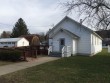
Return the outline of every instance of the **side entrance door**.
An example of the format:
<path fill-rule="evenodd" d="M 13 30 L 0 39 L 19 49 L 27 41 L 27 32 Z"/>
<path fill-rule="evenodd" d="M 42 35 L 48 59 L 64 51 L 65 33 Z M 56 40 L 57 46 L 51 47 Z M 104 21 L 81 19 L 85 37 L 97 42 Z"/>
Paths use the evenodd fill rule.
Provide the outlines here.
<path fill-rule="evenodd" d="M 65 38 L 60 38 L 59 45 L 60 50 L 59 48 L 60 52 L 62 52 L 62 49 L 65 45 Z"/>

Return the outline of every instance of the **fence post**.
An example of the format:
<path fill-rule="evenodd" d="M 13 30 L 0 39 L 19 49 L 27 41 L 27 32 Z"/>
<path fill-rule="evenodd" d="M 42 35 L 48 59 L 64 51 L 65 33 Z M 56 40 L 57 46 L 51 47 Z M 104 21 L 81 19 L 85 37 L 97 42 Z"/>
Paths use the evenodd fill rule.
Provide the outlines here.
<path fill-rule="evenodd" d="M 36 51 L 35 55 L 36 53 L 35 58 L 37 58 L 37 49 Z"/>
<path fill-rule="evenodd" d="M 110 53 L 110 45 L 108 45 L 108 53 Z"/>
<path fill-rule="evenodd" d="M 23 50 L 24 60 L 26 60 L 26 52 L 24 51 Z"/>

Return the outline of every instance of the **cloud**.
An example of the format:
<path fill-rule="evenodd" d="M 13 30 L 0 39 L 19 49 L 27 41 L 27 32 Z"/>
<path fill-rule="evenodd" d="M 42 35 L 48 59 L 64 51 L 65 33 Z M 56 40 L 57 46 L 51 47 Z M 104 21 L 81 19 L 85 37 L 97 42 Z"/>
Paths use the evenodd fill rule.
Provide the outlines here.
<path fill-rule="evenodd" d="M 45 32 L 50 28 L 52 28 L 51 25 L 55 24 L 61 20 L 65 15 L 59 6 L 59 0 L 0 0 L 1 1 L 0 6 L 0 23 L 3 23 L 1 24 L 0 25 L 0 31 L 2 32 L 3 30 L 7 30 L 11 31 L 15 23 L 20 17 L 23 18 L 27 25 L 31 33 Z M 66 0 L 60 0 L 62 2 Z M 5 24 L 9 24 L 9 26 L 7 25 L 3 25 Z"/>

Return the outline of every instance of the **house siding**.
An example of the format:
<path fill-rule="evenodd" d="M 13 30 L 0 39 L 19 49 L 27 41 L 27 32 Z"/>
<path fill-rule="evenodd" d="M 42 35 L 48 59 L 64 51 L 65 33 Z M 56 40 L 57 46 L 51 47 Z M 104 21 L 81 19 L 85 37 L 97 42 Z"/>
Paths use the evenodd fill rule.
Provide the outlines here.
<path fill-rule="evenodd" d="M 4 42 L 2 45 L 0 41 L 0 48 L 2 48 L 6 46 L 9 47 L 16 47 L 16 45 L 18 43 L 14 42 L 7 42 L 6 45 Z M 15 43 L 14 45 L 13 43 L 14 43 Z M 9 43 L 11 44 L 8 44 Z"/>
<path fill-rule="evenodd" d="M 52 40 L 53 44 L 52 42 L 53 46 L 53 50 L 56 52 L 59 52 L 60 50 L 59 44 L 61 44 L 59 42 L 60 38 L 65 38 L 65 45 L 72 46 L 72 38 L 63 32 L 58 32 L 54 37 Z"/>
<path fill-rule="evenodd" d="M 102 51 L 102 40 L 97 37 L 93 34 L 91 34 L 91 54 L 95 54 Z"/>
<path fill-rule="evenodd" d="M 78 50 L 77 52 L 77 41 L 79 40 L 73 39 L 72 53 L 73 55 L 77 54 Z"/>
<path fill-rule="evenodd" d="M 9 47 L 18 47 L 25 46 L 29 46 L 29 43 L 26 39 L 22 38 L 21 39 L 16 41 L 12 41 L 0 42 L 0 48 Z M 24 43 L 23 44 L 23 42 L 24 42 Z"/>
<path fill-rule="evenodd" d="M 78 44 L 77 49 L 77 53 L 82 54 L 91 54 L 91 47 L 90 49 L 91 44 L 91 40 L 90 36 L 91 38 L 91 33 L 80 25 L 77 24 L 69 19 L 67 19 L 63 21 L 57 26 L 56 27 L 50 34 L 51 35 L 55 33 L 61 28 L 63 28 L 75 34 L 80 37 L 78 41 L 77 42 L 77 46 Z"/>
<path fill-rule="evenodd" d="M 71 45 L 72 47 L 72 54 L 76 54 L 77 53 L 81 55 L 81 54 L 84 55 L 89 55 L 97 53 L 101 51 L 102 49 L 102 40 L 90 30 L 86 28 L 80 24 L 79 24 L 72 20 L 68 18 L 65 18 L 65 19 L 61 21 L 58 25 L 55 26 L 49 34 L 49 38 L 51 38 L 51 35 L 53 35 L 61 29 L 62 29 L 62 28 L 67 30 L 71 32 L 80 37 L 78 40 L 74 40 L 74 38 L 71 43 L 71 39 L 73 39 L 69 37 L 69 40 L 68 37 L 64 35 L 66 34 L 62 34 L 62 37 L 60 33 L 58 34 L 57 35 L 58 38 L 65 37 L 67 38 L 66 41 L 69 43 L 66 45 Z M 56 37 L 53 37 L 52 42 L 57 44 L 53 44 L 54 48 L 53 51 L 58 51 L 59 45 L 59 44 L 55 42 L 58 42 Z M 92 45 L 92 35 L 94 35 L 100 43 L 101 44 L 96 45 Z"/>
<path fill-rule="evenodd" d="M 25 39 L 23 38 L 17 42 L 17 47 L 28 46 L 29 46 L 29 42 Z"/>
<path fill-rule="evenodd" d="M 80 38 L 78 42 L 78 53 L 81 54 L 87 54 L 87 55 L 91 54 L 91 50 L 90 46 L 91 42 L 90 37 L 90 33 L 86 32 L 88 31 L 82 30 L 80 33 Z"/>

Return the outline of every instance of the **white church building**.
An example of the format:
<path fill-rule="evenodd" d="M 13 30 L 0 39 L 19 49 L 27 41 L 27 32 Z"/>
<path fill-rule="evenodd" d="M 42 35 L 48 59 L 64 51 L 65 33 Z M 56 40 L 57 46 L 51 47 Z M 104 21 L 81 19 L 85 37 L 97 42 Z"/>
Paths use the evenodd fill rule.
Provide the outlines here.
<path fill-rule="evenodd" d="M 3 38 L 1 39 L 0 40 L 0 48 L 9 47 L 16 47 L 29 46 L 29 41 L 27 39 L 23 38 Z"/>
<path fill-rule="evenodd" d="M 97 53 L 102 51 L 102 38 L 92 30 L 85 26 L 80 23 L 77 22 L 69 17 L 65 16 L 67 17 L 64 18 L 55 26 L 48 32 L 49 40 L 49 47 L 48 51 L 49 55 L 51 53 L 50 57 L 51 56 L 57 56 L 55 55 L 62 57 L 68 57 L 72 55 L 70 54 L 75 55 L 86 55 L 91 56 Z M 59 53 L 60 55 L 57 54 Z"/>

